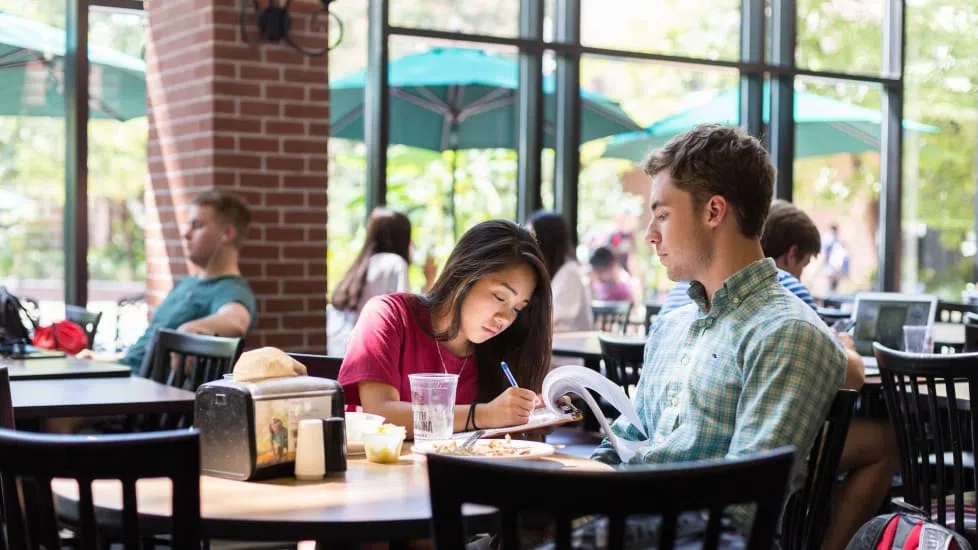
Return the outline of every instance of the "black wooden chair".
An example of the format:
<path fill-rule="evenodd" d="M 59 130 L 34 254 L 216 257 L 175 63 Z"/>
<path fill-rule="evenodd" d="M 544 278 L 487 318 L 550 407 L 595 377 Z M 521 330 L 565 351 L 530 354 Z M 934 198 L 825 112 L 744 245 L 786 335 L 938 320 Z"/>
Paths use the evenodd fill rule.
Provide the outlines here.
<path fill-rule="evenodd" d="M 978 351 L 978 319 L 970 318 L 965 321 L 965 336 L 964 351 L 969 352 L 973 352 Z"/>
<path fill-rule="evenodd" d="M 29 326 L 37 327 L 40 323 L 40 307 L 39 303 L 36 299 L 28 297 L 20 298 L 21 305 L 24 307 L 21 312 L 21 316 L 24 326 L 31 327 Z"/>
<path fill-rule="evenodd" d="M 224 375 L 231 372 L 234 364 L 243 347 L 243 339 L 201 335 L 181 332 L 167 329 L 158 329 L 154 334 L 152 343 L 140 369 L 140 376 L 162 383 L 195 392 L 201 384 L 220 378 Z M 149 415 L 132 420 L 130 425 L 145 430 L 167 429 L 192 425 L 192 415 L 188 413 L 180 415 L 169 414 Z"/>
<path fill-rule="evenodd" d="M 645 316 L 644 320 L 645 330 L 645 334 L 649 333 L 651 326 L 654 320 L 658 315 L 661 310 L 662 304 L 645 303 Z"/>
<path fill-rule="evenodd" d="M 887 408 L 895 429 L 900 452 L 903 496 L 905 502 L 922 510 L 933 519 L 964 535 L 974 547 L 977 543 L 973 492 L 966 497 L 966 488 L 978 486 L 978 474 L 974 467 L 974 454 L 966 451 L 971 441 L 978 439 L 978 428 L 969 397 L 978 395 L 978 353 L 964 353 L 949 355 L 915 354 L 898 351 L 874 342 L 874 352 L 879 364 Z M 963 391 L 968 393 L 958 400 Z"/>
<path fill-rule="evenodd" d="M 626 301 L 591 301 L 591 309 L 593 318 L 594 328 L 600 331 L 621 334 L 625 334 L 628 326 L 628 321 L 633 303 Z"/>
<path fill-rule="evenodd" d="M 572 548 L 572 520 L 589 514 L 608 517 L 608 549 L 624 548 L 627 516 L 660 515 L 662 519 L 658 549 L 672 549 L 676 541 L 678 515 L 682 512 L 704 510 L 709 514 L 703 549 L 718 548 L 723 510 L 730 504 L 757 503 L 756 514 L 749 536 L 747 550 L 771 549 L 794 454 L 791 448 L 782 448 L 747 458 L 635 468 L 617 471 L 587 471 L 554 469 L 552 464 L 525 464 L 472 460 L 462 457 L 431 455 L 427 457 L 434 541 L 437 549 L 464 548 L 466 540 L 461 506 L 467 503 L 487 505 L 499 509 L 502 548 L 518 548 L 520 532 L 520 516 L 529 513 L 549 515 L 556 519 L 555 543 L 558 550 Z M 582 498 L 582 495 L 613 495 L 613 498 Z M 527 493 L 539 498 L 526 498 Z"/>
<path fill-rule="evenodd" d="M 89 349 L 93 348 L 95 338 L 100 320 L 103 312 L 92 312 L 81 306 L 70 305 L 65 304 L 65 319 L 77 324 L 83 328 L 86 334 Z"/>
<path fill-rule="evenodd" d="M 337 380 L 343 358 L 323 355 L 300 353 L 291 353 L 287 353 L 294 359 L 306 366 L 308 375 L 316 377 L 327 378 Z"/>
<path fill-rule="evenodd" d="M 638 384 L 644 359 L 644 351 L 645 343 L 631 338 L 626 339 L 603 333 L 598 335 L 605 370 L 604 374 L 610 380 L 621 386 L 626 395 L 630 395 L 629 386 Z"/>
<path fill-rule="evenodd" d="M 782 539 L 784 550 L 807 550 L 821 548 L 831 516 L 831 499 L 833 488 L 838 478 L 838 469 L 850 423 L 859 392 L 844 389 L 837 392 L 823 426 L 817 435 L 808 459 L 808 470 L 804 485 L 789 497 L 783 517 Z"/>
<path fill-rule="evenodd" d="M 13 409 L 8 368 L 5 366 L 0 366 L 0 428 L 13 429 L 15 428 L 14 414 Z"/>
<path fill-rule="evenodd" d="M 147 353 L 140 371 L 140 376 L 173 386 L 195 391 L 202 383 L 214 380 L 231 371 L 235 360 L 240 353 L 243 340 L 239 338 L 229 338 L 186 333 L 168 329 L 158 329 L 154 335 L 151 347 L 151 353 Z M 183 368 L 173 368 L 178 364 L 186 366 Z"/>
<path fill-rule="evenodd" d="M 104 479 L 117 480 L 122 482 L 123 510 L 119 516 L 121 539 L 126 550 L 142 548 L 141 539 L 149 534 L 139 528 L 136 504 L 136 479 L 168 477 L 173 483 L 171 538 L 173 548 L 192 548 L 200 546 L 200 473 L 198 433 L 194 430 L 103 436 L 70 436 L 41 434 L 0 429 L 0 475 L 2 479 L 7 543 L 9 548 L 60 548 L 59 527 L 50 483 L 53 478 L 65 478 L 78 480 L 80 496 L 78 503 L 75 546 L 93 550 L 98 547 L 100 536 L 93 504 L 92 481 Z M 36 498 L 28 498 L 24 491 L 32 492 Z"/>

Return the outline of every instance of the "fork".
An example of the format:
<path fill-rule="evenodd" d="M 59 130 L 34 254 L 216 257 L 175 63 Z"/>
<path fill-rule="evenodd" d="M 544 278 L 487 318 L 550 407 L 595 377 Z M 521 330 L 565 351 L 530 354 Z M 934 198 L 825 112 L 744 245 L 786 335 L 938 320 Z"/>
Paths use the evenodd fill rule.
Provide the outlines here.
<path fill-rule="evenodd" d="M 478 430 L 473 432 L 469 437 L 467 437 L 459 447 L 459 450 L 466 450 L 471 449 L 480 438 L 485 434 L 485 430 Z"/>

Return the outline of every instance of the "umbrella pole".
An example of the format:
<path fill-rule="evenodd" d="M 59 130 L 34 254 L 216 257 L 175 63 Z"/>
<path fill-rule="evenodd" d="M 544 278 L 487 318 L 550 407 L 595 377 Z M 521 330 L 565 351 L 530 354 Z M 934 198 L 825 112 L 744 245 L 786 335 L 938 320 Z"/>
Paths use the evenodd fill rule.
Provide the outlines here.
<path fill-rule="evenodd" d="M 452 158 L 450 168 L 450 181 L 451 183 L 449 195 L 449 212 L 451 219 L 451 227 L 453 239 L 453 244 L 458 240 L 456 213 L 455 196 L 456 174 L 458 149 L 452 149 Z"/>

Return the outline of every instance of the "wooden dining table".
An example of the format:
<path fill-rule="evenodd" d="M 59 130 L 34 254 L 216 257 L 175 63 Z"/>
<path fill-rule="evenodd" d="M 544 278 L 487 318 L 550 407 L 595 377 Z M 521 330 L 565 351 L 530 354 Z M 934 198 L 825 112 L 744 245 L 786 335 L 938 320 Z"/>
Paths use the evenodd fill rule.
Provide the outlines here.
<path fill-rule="evenodd" d="M 323 543 L 349 543 L 426 538 L 430 536 L 431 515 L 427 471 L 424 456 L 410 452 L 411 443 L 405 443 L 399 462 L 391 465 L 371 463 L 361 456 L 350 456 L 346 473 L 316 481 L 299 481 L 291 477 L 257 482 L 234 481 L 205 475 L 201 475 L 201 524 L 203 536 L 208 539 L 267 541 L 316 540 Z M 137 481 L 137 500 L 141 527 L 151 532 L 168 532 L 171 511 L 171 483 L 164 478 Z M 120 483 L 114 481 L 98 481 L 92 486 L 98 521 L 113 526 L 121 525 L 122 496 Z M 55 480 L 52 485 L 58 512 L 69 519 L 77 519 L 78 485 L 72 480 Z M 556 469 L 611 470 L 610 466 L 576 456 L 557 454 L 537 460 L 537 464 Z M 477 532 L 493 529 L 495 522 L 494 509 L 485 506 L 467 505 L 463 508 L 470 530 Z"/>
<path fill-rule="evenodd" d="M 19 420 L 46 418 L 194 412 L 195 393 L 136 376 L 127 377 L 25 380 L 10 381 L 11 395 L 15 418 Z"/>
<path fill-rule="evenodd" d="M 25 380 L 55 380 L 116 377 L 123 378 L 130 377 L 132 370 L 127 366 L 118 364 L 66 356 L 61 357 L 18 359 L 0 357 L 0 366 L 7 366 L 10 381 Z"/>

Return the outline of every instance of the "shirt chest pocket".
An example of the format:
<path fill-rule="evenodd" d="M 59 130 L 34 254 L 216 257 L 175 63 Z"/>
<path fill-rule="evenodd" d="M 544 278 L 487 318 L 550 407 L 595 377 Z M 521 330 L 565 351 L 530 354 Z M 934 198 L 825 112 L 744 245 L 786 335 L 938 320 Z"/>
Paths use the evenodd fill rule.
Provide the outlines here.
<path fill-rule="evenodd" d="M 725 423 L 731 414 L 735 415 L 742 385 L 741 374 L 736 351 L 724 346 L 708 352 L 691 368 L 682 392 L 682 398 L 684 402 L 683 413 L 687 416 Z"/>

